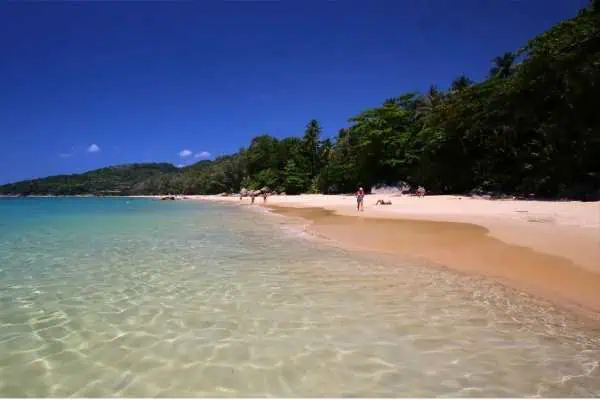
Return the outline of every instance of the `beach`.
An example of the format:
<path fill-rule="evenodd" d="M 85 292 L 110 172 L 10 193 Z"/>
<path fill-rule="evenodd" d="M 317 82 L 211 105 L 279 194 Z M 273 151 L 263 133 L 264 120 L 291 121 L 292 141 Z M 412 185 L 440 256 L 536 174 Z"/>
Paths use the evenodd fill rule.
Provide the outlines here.
<path fill-rule="evenodd" d="M 600 206 L 599 202 L 498 200 L 457 196 L 424 196 L 366 195 L 364 212 L 357 212 L 354 196 L 329 195 L 270 196 L 265 205 L 262 198 L 256 198 L 255 206 L 267 205 L 274 212 L 311 221 L 307 229 L 313 233 L 354 249 L 380 252 L 427 260 L 437 265 L 463 272 L 483 275 L 513 287 L 544 298 L 574 310 L 600 312 Z M 192 199 L 249 204 L 250 198 L 215 196 L 188 196 Z M 378 206 L 374 205 L 379 199 L 392 202 L 392 205 Z"/>

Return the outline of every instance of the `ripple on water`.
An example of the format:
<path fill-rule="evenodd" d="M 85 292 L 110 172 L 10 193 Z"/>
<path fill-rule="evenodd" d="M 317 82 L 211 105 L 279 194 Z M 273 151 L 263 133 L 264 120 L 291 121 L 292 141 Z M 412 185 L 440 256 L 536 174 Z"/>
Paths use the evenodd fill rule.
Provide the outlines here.
<path fill-rule="evenodd" d="M 15 397 L 79 396 L 83 397 L 288 396 L 374 397 L 419 396 L 600 396 L 600 341 L 598 332 L 584 326 L 576 318 L 530 296 L 480 279 L 422 266 L 403 260 L 390 260 L 325 246 L 282 217 L 270 218 L 235 207 L 189 203 L 170 204 L 131 200 L 126 212 L 113 203 L 98 208 L 69 202 L 70 211 L 48 202 L 39 207 L 57 208 L 27 223 L 11 220 L 12 231 L 0 233 L 0 304 L 0 395 Z M 86 225 L 71 215 L 85 215 Z"/>

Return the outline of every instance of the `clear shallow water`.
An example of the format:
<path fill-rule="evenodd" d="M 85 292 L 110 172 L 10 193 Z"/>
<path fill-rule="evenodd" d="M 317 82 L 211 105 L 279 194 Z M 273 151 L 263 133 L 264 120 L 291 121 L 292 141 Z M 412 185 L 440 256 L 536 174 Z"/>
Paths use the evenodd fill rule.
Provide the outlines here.
<path fill-rule="evenodd" d="M 307 237 L 285 219 L 237 207 L 191 202 L 161 202 L 143 199 L 62 199 L 0 200 L 0 396 L 172 396 L 600 396 L 600 333 L 585 327 L 576 318 L 538 300 L 478 278 L 342 250 Z"/>

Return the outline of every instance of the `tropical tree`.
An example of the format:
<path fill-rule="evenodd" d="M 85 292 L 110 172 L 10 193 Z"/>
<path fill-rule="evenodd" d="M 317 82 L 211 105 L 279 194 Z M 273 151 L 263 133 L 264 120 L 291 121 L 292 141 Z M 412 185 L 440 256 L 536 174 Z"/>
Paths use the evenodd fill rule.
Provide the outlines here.
<path fill-rule="evenodd" d="M 310 176 L 314 177 L 318 174 L 319 166 L 319 141 L 321 133 L 321 128 L 318 122 L 313 119 L 307 124 L 303 139 L 303 148 L 305 156 L 308 160 Z"/>
<path fill-rule="evenodd" d="M 490 77 L 506 78 L 513 74 L 516 57 L 515 53 L 511 52 L 505 52 L 505 53 L 493 59 L 493 66 L 490 70 Z"/>
<path fill-rule="evenodd" d="M 454 92 L 460 92 L 467 88 L 471 86 L 474 82 L 465 75 L 463 74 L 455 79 L 452 83 L 451 86 L 451 91 Z"/>

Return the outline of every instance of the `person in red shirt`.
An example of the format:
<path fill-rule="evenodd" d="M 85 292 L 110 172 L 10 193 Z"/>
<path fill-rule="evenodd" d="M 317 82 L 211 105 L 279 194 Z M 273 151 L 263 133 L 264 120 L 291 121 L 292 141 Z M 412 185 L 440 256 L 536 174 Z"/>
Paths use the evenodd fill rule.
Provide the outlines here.
<path fill-rule="evenodd" d="M 356 191 L 357 205 L 357 211 L 364 211 L 364 198 L 365 194 L 363 188 L 361 187 L 360 186 L 357 192 Z"/>

